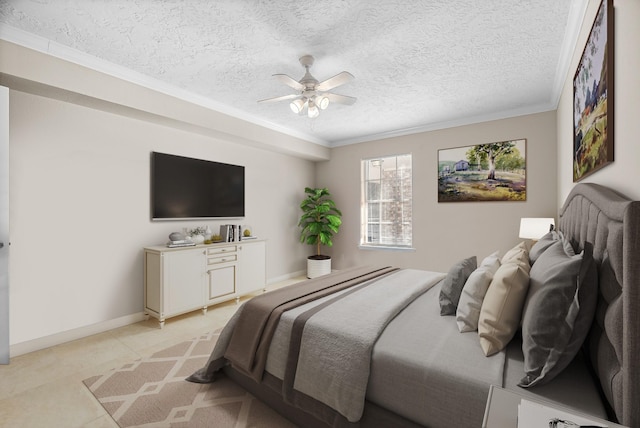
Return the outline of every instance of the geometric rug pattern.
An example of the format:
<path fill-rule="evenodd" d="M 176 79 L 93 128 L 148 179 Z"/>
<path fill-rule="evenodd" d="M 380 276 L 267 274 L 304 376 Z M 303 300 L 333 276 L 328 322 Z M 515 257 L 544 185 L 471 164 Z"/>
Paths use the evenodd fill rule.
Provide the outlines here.
<path fill-rule="evenodd" d="M 158 352 L 149 357 L 131 363 L 102 375 L 89 378 L 82 381 L 119 426 L 123 428 L 130 427 L 168 428 L 187 427 L 245 428 L 254 427 L 282 428 L 295 426 L 230 380 L 223 376 L 212 384 L 198 384 L 185 381 L 187 377 L 206 363 L 219 335 L 219 331 L 209 333 Z"/>

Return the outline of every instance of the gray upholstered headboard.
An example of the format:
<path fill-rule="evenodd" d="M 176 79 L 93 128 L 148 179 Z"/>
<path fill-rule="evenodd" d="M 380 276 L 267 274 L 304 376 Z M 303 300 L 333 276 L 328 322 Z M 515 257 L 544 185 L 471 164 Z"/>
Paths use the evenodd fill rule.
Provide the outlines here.
<path fill-rule="evenodd" d="M 559 229 L 582 249 L 585 240 L 593 245 L 594 257 L 598 266 L 599 290 L 598 304 L 595 317 L 587 342 L 587 346 L 592 364 L 599 379 L 604 393 L 620 423 L 633 427 L 640 427 L 640 201 L 632 201 L 605 187 L 591 183 L 575 185 L 560 211 Z"/>

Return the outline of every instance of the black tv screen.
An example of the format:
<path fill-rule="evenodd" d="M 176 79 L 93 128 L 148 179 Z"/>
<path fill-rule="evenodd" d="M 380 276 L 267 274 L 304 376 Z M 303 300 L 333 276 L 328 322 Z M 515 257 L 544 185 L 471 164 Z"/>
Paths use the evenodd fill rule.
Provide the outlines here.
<path fill-rule="evenodd" d="M 151 161 L 151 215 L 154 220 L 188 219 L 244 217 L 245 210 L 244 197 L 244 166 L 239 166 L 161 153 L 152 152 Z"/>

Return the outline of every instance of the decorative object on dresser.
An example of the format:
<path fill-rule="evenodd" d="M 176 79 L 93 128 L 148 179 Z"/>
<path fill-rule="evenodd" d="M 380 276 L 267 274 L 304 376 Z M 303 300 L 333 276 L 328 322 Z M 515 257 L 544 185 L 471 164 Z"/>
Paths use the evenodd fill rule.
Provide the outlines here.
<path fill-rule="evenodd" d="M 169 235 L 169 239 L 172 241 L 178 241 L 183 240 L 185 239 L 185 235 L 179 232 L 173 232 Z"/>
<path fill-rule="evenodd" d="M 438 202 L 504 201 L 526 201 L 526 139 L 517 140 L 503 141 L 462 147 L 438 150 Z"/>
<path fill-rule="evenodd" d="M 266 284 L 266 241 L 257 239 L 244 243 L 224 243 L 177 248 L 168 248 L 164 246 L 153 246 L 144 248 L 144 289 L 145 313 L 158 319 L 161 329 L 167 318 L 200 309 L 206 314 L 208 306 L 234 299 L 238 300 L 241 296 L 264 289 Z"/>
<path fill-rule="evenodd" d="M 573 119 L 574 137 L 573 160 L 573 181 L 577 182 L 614 161 L 614 15 L 613 0 L 602 0 L 577 68 L 573 81 Z"/>
<path fill-rule="evenodd" d="M 167 243 L 167 247 L 172 248 L 181 247 L 194 246 L 196 245 L 191 238 L 182 233 L 178 232 L 174 232 L 169 235 L 169 242 Z"/>
<path fill-rule="evenodd" d="M 205 239 L 205 235 L 207 232 L 207 228 L 205 227 L 197 227 L 195 228 L 190 230 L 189 233 L 189 238 L 196 244 L 200 244 L 204 243 Z"/>
<path fill-rule="evenodd" d="M 302 228 L 300 238 L 300 242 L 316 246 L 316 254 L 307 258 L 307 278 L 313 278 L 331 273 L 331 257 L 327 255 L 322 255 L 320 251 L 321 245 L 332 246 L 333 244 L 332 238 L 334 233 L 338 233 L 340 226 L 342 223 L 341 219 L 342 213 L 336 206 L 335 202 L 330 198 L 330 194 L 327 188 L 314 188 L 306 187 L 305 190 L 307 197 L 301 202 L 300 207 L 303 212 L 298 224 Z"/>
<path fill-rule="evenodd" d="M 242 231 L 242 235 L 241 240 L 257 239 L 256 238 L 256 237 L 253 233 L 253 229 L 250 225 L 246 224 L 242 225 L 241 229 Z"/>
<path fill-rule="evenodd" d="M 242 240 L 243 234 L 241 225 L 232 224 L 220 225 L 220 234 L 222 242 L 237 242 Z"/>

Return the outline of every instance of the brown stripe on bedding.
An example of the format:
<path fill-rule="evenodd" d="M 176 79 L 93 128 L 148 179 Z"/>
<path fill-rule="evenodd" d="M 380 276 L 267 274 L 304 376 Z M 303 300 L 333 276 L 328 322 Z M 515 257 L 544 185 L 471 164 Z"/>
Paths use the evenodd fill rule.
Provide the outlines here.
<path fill-rule="evenodd" d="M 286 311 L 331 294 L 357 285 L 379 276 L 383 275 L 398 269 L 390 267 L 379 268 L 365 267 L 357 267 L 340 271 L 257 296 L 247 302 L 238 320 L 224 356 L 230 361 L 233 367 L 259 382 L 262 378 L 270 343 L 281 315 Z"/>

